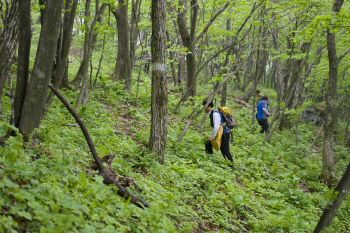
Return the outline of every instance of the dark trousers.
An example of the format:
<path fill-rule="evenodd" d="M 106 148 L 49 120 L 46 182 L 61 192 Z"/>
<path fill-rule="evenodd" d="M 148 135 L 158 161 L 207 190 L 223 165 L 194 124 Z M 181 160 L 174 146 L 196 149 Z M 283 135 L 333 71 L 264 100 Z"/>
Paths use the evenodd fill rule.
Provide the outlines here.
<path fill-rule="evenodd" d="M 228 132 L 223 134 L 222 143 L 220 149 L 221 152 L 224 158 L 228 159 L 229 161 L 233 162 L 233 160 L 230 152 L 229 145 L 230 133 Z M 213 149 L 212 145 L 210 141 L 208 141 L 205 145 L 205 147 L 206 153 L 211 154 L 213 154 Z"/>
<path fill-rule="evenodd" d="M 269 124 L 267 119 L 257 119 L 257 120 L 259 124 L 262 128 L 263 129 L 259 132 L 262 133 L 266 133 L 269 128 Z"/>

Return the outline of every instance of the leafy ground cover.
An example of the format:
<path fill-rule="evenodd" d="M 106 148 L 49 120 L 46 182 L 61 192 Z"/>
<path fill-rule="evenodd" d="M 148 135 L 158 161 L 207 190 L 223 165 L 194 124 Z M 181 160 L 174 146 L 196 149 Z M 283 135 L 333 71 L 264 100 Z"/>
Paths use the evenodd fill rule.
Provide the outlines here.
<path fill-rule="evenodd" d="M 92 91 L 88 104 L 81 107 L 79 114 L 85 123 L 100 156 L 115 155 L 112 163 L 105 163 L 106 167 L 111 166 L 115 171 L 116 178 L 130 190 L 152 204 L 150 209 L 141 209 L 118 196 L 114 186 L 107 186 L 102 183 L 102 178 L 93 175 L 94 169 L 92 157 L 79 127 L 63 125 L 75 123 L 73 118 L 56 98 L 38 132 L 40 142 L 35 147 L 23 145 L 21 136 L 5 136 L 9 129 L 16 130 L 7 124 L 10 112 L 9 101 L 4 103 L 4 113 L 0 126 L 0 135 L 5 141 L 6 145 L 0 148 L 0 232 L 7 232 L 276 232 L 311 232 L 315 227 L 324 208 L 334 194 L 319 182 L 322 138 L 310 152 L 305 152 L 316 134 L 314 125 L 299 124 L 299 154 L 296 149 L 294 132 L 289 131 L 277 132 L 269 143 L 263 143 L 257 124 L 251 125 L 251 111 L 231 101 L 227 105 L 234 111 L 239 123 L 239 130 L 235 131 L 231 150 L 237 170 L 232 170 L 218 151 L 211 157 L 204 152 L 204 141 L 211 130 L 207 123 L 204 129 L 200 130 L 201 119 L 196 120 L 180 143 L 175 141 L 185 125 L 186 116 L 191 113 L 193 106 L 187 101 L 177 115 L 171 113 L 179 99 L 179 93 L 175 90 L 169 97 L 169 119 L 167 152 L 164 165 L 160 165 L 146 148 L 149 133 L 150 111 L 150 80 L 144 76 L 139 89 L 138 100 L 134 95 L 128 96 L 121 85 L 102 77 L 99 81 L 99 87 Z M 333 222 L 330 232 L 350 232 L 350 201 L 349 196 L 342 206 Z M 341 177 L 348 159 L 347 148 L 337 145 L 337 177 Z M 63 95 L 73 103 L 78 93 L 66 90 Z M 200 90 L 204 95 L 207 88 L 203 86 Z M 200 102 L 200 97 L 194 101 Z"/>

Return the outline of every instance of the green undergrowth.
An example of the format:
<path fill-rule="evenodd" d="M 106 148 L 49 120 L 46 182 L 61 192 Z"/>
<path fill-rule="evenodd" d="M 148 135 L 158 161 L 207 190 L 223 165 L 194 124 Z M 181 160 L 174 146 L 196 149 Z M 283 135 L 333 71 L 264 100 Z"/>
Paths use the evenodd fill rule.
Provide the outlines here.
<path fill-rule="evenodd" d="M 205 154 L 204 141 L 211 131 L 207 121 L 204 130 L 199 130 L 201 117 L 196 120 L 180 142 L 176 141 L 186 123 L 187 116 L 192 112 L 193 104 L 200 105 L 201 97 L 185 102 L 176 114 L 171 113 L 180 97 L 180 92 L 169 94 L 169 117 L 166 155 L 164 165 L 160 165 L 146 148 L 150 127 L 150 80 L 145 77 L 139 87 L 138 100 L 135 99 L 136 83 L 130 97 L 123 90 L 123 86 L 101 77 L 96 89 L 91 92 L 88 104 L 79 110 L 79 114 L 86 125 L 100 157 L 115 154 L 112 166 L 119 178 L 131 177 L 142 191 L 138 192 L 133 185 L 126 188 L 151 204 L 150 209 L 141 209 L 116 194 L 116 187 L 104 185 L 101 177 L 88 175 L 95 172 L 92 167 L 93 161 L 84 137 L 79 127 L 62 125 L 75 123 L 73 118 L 59 101 L 55 99 L 39 130 L 38 144 L 34 146 L 23 145 L 21 136 L 7 137 L 6 146 L 0 149 L 0 232 L 187 232 L 309 232 L 313 231 L 326 204 L 335 195 L 318 181 L 321 168 L 321 151 L 305 152 L 315 136 L 314 126 L 299 124 L 299 143 L 297 152 L 294 131 L 275 132 L 269 143 L 264 143 L 257 124 L 251 125 L 251 111 L 229 100 L 228 105 L 233 111 L 239 123 L 239 130 L 235 130 L 231 150 L 236 170 L 232 170 L 219 152 L 215 152 L 213 156 Z M 350 231 L 349 197 L 343 204 L 328 232 L 343 232 Z M 0 124 L 0 136 L 4 138 L 9 129 L 16 130 L 7 124 L 9 116 L 9 103 L 5 99 L 3 120 Z M 341 159 L 337 166 L 337 177 L 341 177 L 348 157 L 344 155 L 346 148 L 339 146 L 336 150 Z M 67 90 L 61 93 L 74 104 L 78 93 Z M 198 90 L 205 95 L 205 88 Z"/>

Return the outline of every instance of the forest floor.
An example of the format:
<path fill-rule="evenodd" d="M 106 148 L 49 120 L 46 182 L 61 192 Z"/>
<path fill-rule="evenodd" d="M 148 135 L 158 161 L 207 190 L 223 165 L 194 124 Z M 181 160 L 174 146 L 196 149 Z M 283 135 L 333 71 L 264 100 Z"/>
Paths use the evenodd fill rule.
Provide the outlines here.
<path fill-rule="evenodd" d="M 301 123 L 299 127 L 299 153 L 296 152 L 295 133 L 287 130 L 275 133 L 268 143 L 264 143 L 257 124 L 251 125 L 251 110 L 230 99 L 228 103 L 239 123 L 239 130 L 234 131 L 234 141 L 230 147 L 237 170 L 232 170 L 219 152 L 207 156 L 204 150 L 204 142 L 211 129 L 207 121 L 204 129 L 200 130 L 201 118 L 197 119 L 189 129 L 182 141 L 176 142 L 193 107 L 189 102 L 185 102 L 177 115 L 171 113 L 179 98 L 179 93 L 169 94 L 169 112 L 167 149 L 164 165 L 160 165 L 146 147 L 150 128 L 150 87 L 148 83 L 141 83 L 138 101 L 124 92 L 122 86 L 107 79 L 101 81 L 98 88 L 92 91 L 87 106 L 82 106 L 78 113 L 84 122 L 90 122 L 87 127 L 100 157 L 105 157 L 105 166 L 115 172 L 114 177 L 129 190 L 151 204 L 151 209 L 142 209 L 116 195 L 116 187 L 103 184 L 101 177 L 90 175 L 94 172 L 93 159 L 79 127 L 63 125 L 74 123 L 74 119 L 56 98 L 39 130 L 39 143 L 36 147 L 23 146 L 21 136 L 7 137 L 5 147 L 0 148 L 0 232 L 184 232 L 309 232 L 313 231 L 326 204 L 332 197 L 332 192 L 320 182 L 322 137 L 318 140 L 313 150 L 305 152 L 316 134 L 314 126 Z M 350 232 L 350 200 L 348 196 L 328 232 Z M 345 148 L 336 146 L 337 158 L 336 177 L 341 177 L 346 165 Z M 4 114 L 0 123 L 0 136 L 4 137 L 9 127 L 8 122 L 10 111 L 9 101 L 4 99 Z M 67 90 L 61 92 L 70 102 L 74 102 L 78 93 Z"/>

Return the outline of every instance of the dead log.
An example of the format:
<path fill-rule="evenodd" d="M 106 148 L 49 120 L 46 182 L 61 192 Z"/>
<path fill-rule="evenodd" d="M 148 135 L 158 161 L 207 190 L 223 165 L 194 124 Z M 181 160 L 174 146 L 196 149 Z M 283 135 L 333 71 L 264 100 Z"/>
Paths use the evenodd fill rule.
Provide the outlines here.
<path fill-rule="evenodd" d="M 52 84 L 48 84 L 50 88 L 66 107 L 75 119 L 77 123 L 80 127 L 83 133 L 88 144 L 99 171 L 98 175 L 102 176 L 104 179 L 103 183 L 108 184 L 114 184 L 118 189 L 117 194 L 122 197 L 126 199 L 130 199 L 130 202 L 140 207 L 150 207 L 150 204 L 139 197 L 131 193 L 122 186 L 113 178 L 109 176 L 101 160 L 98 155 L 91 138 L 88 133 L 87 129 L 77 113 L 75 111 L 70 105 L 69 103 Z"/>
<path fill-rule="evenodd" d="M 246 102 L 242 100 L 236 99 L 231 99 L 234 101 L 239 103 L 240 104 L 245 106 L 246 107 L 251 109 L 253 107 L 251 105 Z"/>

